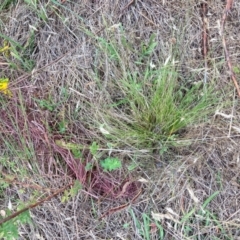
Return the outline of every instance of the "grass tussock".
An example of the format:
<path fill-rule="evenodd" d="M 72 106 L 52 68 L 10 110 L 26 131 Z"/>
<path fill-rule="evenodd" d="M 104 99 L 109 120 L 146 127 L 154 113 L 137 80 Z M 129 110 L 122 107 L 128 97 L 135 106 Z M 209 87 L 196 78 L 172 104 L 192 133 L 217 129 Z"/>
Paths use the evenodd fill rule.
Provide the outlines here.
<path fill-rule="evenodd" d="M 178 67 L 176 61 L 170 56 L 163 62 L 157 60 L 153 64 L 154 58 L 153 53 L 157 44 L 153 34 L 146 45 L 142 43 L 134 49 L 132 49 L 133 44 L 128 42 L 128 50 L 124 44 L 126 41 L 126 35 L 122 30 L 120 33 L 121 41 L 115 42 L 111 39 L 99 39 L 99 48 L 106 61 L 111 63 L 111 72 L 108 77 L 105 89 L 102 90 L 100 102 L 96 110 L 97 114 L 95 117 L 99 120 L 98 124 L 107 138 L 115 144 L 130 146 L 134 148 L 150 148 L 165 145 L 169 139 L 175 140 L 177 135 L 187 127 L 207 120 L 207 116 L 215 111 L 219 102 L 218 96 L 218 92 L 214 90 L 212 83 L 204 84 L 198 82 L 187 86 L 187 79 L 181 79 L 177 69 Z M 103 80 L 96 75 L 95 78 L 100 82 Z M 134 55 L 138 57 L 134 59 L 130 57 Z"/>

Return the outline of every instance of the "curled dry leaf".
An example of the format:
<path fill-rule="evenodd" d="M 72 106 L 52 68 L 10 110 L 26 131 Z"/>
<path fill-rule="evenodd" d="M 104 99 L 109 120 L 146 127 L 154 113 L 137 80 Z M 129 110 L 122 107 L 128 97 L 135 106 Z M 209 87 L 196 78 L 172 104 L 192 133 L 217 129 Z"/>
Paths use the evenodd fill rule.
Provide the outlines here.
<path fill-rule="evenodd" d="M 166 209 L 169 213 L 173 215 L 178 219 L 179 219 L 179 215 L 170 208 L 166 207 Z"/>
<path fill-rule="evenodd" d="M 237 132 L 240 133 L 240 128 L 238 127 L 233 126 L 232 129 L 233 129 Z"/>
<path fill-rule="evenodd" d="M 138 181 L 142 183 L 148 183 L 149 181 L 147 179 L 143 178 L 139 178 Z"/>
<path fill-rule="evenodd" d="M 151 212 L 152 218 L 157 221 L 161 221 L 166 219 L 171 220 L 177 223 L 180 223 L 175 216 L 171 215 L 170 213 L 164 214 Z"/>
<path fill-rule="evenodd" d="M 11 210 L 12 210 L 12 204 L 10 198 L 8 204 L 8 209 Z"/>
<path fill-rule="evenodd" d="M 190 196 L 195 203 L 198 204 L 199 202 L 198 198 L 196 197 L 193 191 L 190 187 L 187 187 L 187 189 L 189 193 Z"/>
<path fill-rule="evenodd" d="M 0 210 L 0 214 L 3 218 L 4 217 L 6 216 L 6 212 L 4 210 Z"/>

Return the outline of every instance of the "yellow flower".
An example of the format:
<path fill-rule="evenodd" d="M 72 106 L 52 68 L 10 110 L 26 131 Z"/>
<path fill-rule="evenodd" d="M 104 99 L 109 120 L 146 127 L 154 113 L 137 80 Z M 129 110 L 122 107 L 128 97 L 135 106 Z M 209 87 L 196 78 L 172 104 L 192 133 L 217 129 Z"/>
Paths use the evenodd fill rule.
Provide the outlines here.
<path fill-rule="evenodd" d="M 0 92 L 1 92 L 10 97 L 12 96 L 12 94 L 10 90 L 8 89 L 9 79 L 7 78 L 0 78 Z"/>

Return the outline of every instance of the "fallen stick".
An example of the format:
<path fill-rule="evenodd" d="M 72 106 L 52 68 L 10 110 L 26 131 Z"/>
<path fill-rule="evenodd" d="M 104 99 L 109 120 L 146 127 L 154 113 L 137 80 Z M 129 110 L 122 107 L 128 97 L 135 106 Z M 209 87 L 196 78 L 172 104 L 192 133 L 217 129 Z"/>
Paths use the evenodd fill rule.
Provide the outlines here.
<path fill-rule="evenodd" d="M 240 89 L 235 75 L 233 71 L 232 66 L 229 55 L 226 44 L 226 41 L 224 35 L 224 27 L 226 20 L 227 16 L 231 9 L 232 8 L 233 0 L 227 0 L 226 2 L 226 6 L 223 14 L 221 26 L 220 32 L 222 37 L 222 42 L 224 50 L 225 56 L 228 66 L 230 73 L 231 78 L 234 84 L 238 94 L 238 97 L 240 97 Z"/>

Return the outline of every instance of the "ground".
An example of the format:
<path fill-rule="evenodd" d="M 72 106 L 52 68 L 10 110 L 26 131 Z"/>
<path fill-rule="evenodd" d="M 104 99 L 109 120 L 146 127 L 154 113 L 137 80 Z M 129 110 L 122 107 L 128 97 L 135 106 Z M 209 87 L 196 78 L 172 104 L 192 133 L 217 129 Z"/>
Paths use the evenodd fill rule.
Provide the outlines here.
<path fill-rule="evenodd" d="M 163 1 L 152 0 L 118 1 L 88 1 L 0 0 L 0 89 L 0 149 L 0 211 L 0 220 L 22 208 L 48 198 L 40 204 L 26 211 L 31 215 L 19 215 L 0 226 L 0 238 L 14 239 L 240 239 L 240 151 L 240 129 L 239 98 L 231 77 L 231 71 L 225 56 L 223 40 L 224 35 L 232 69 L 239 83 L 240 76 L 240 3 L 234 0 L 230 10 L 225 12 L 227 1 L 216 0 L 205 2 L 191 0 Z M 225 13 L 227 17 L 222 34 L 222 19 Z M 24 223 L 24 216 L 28 219 L 30 223 Z M 204 28 L 207 34 L 204 38 Z"/>

